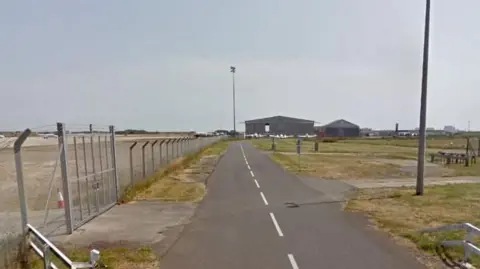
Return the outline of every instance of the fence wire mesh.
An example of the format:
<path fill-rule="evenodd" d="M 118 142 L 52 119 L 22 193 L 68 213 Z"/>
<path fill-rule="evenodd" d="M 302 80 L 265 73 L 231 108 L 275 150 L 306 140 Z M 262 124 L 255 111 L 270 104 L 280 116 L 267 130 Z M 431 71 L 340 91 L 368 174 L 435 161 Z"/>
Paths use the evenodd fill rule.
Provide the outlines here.
<path fill-rule="evenodd" d="M 29 129 L 31 132 L 15 155 L 13 148 L 19 134 L 13 137 L 0 139 L 0 254 L 1 264 L 7 264 L 14 260 L 22 232 L 22 205 L 26 205 L 26 221 L 47 236 L 68 233 L 84 224 L 85 222 L 107 210 L 116 203 L 127 187 L 142 183 L 149 177 L 165 168 L 186 155 L 195 152 L 221 139 L 220 137 L 194 138 L 184 134 L 128 135 L 115 135 L 112 126 L 72 124 L 47 125 Z M 18 195 L 20 189 L 24 190 L 24 198 Z M 19 177 L 23 183 L 23 189 L 19 187 Z"/>

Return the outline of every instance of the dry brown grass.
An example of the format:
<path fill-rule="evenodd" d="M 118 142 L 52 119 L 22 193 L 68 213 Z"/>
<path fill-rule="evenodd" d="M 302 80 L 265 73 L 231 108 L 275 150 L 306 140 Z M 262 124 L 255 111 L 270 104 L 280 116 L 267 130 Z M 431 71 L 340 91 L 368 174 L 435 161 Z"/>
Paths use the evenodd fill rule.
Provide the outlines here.
<path fill-rule="evenodd" d="M 375 145 L 383 145 L 403 147 L 418 147 L 418 138 L 411 138 L 407 137 L 403 138 L 375 138 L 353 139 L 348 139 L 340 141 L 343 143 L 366 144 Z M 442 149 L 446 150 L 451 149 L 466 149 L 466 137 L 429 137 L 427 140 L 427 147 L 434 149 Z M 471 142 L 475 147 L 478 142 L 478 137 L 471 138 Z"/>
<path fill-rule="evenodd" d="M 173 202 L 198 202 L 202 200 L 206 192 L 205 185 L 202 183 L 196 182 L 192 182 L 180 181 L 170 178 L 165 178 L 158 181 L 154 183 L 147 189 L 141 192 L 136 194 L 135 200 L 159 200 Z"/>
<path fill-rule="evenodd" d="M 274 153 L 272 159 L 283 166 L 287 171 L 325 179 L 354 179 L 377 178 L 389 178 L 412 177 L 412 173 L 400 170 L 400 166 L 389 163 L 381 162 L 373 158 L 366 158 L 353 155 L 337 155 L 333 154 L 327 155 L 301 155 L 300 160 L 300 168 L 298 164 L 298 156 L 290 154 Z"/>
<path fill-rule="evenodd" d="M 133 268 L 146 269 L 150 269 L 159 268 L 159 260 L 152 250 L 153 249 L 147 248 L 130 249 L 128 248 L 111 248 L 107 249 L 101 250 L 101 259 L 99 263 L 101 268 L 122 269 L 129 269 Z M 72 261 L 79 262 L 89 262 L 89 249 L 71 249 L 66 251 L 67 255 Z M 33 256 L 31 266 L 32 269 L 38 269 L 43 268 L 43 260 Z M 58 258 L 53 257 L 52 261 L 59 269 L 68 269 Z"/>
<path fill-rule="evenodd" d="M 203 183 L 197 182 L 191 177 L 183 177 L 187 170 L 196 167 L 200 171 L 204 170 L 204 165 L 196 166 L 204 160 L 213 157 L 219 157 L 228 147 L 230 141 L 221 141 L 214 144 L 200 152 L 188 156 L 171 165 L 165 169 L 158 172 L 146 180 L 145 182 L 127 190 L 123 198 L 123 202 L 129 202 L 135 200 L 158 200 L 167 201 L 190 202 L 196 202 L 202 199 L 205 194 L 205 187 Z M 206 165 L 212 170 L 216 163 L 210 163 Z"/>
<path fill-rule="evenodd" d="M 420 249 L 433 254 L 439 242 L 443 240 L 464 239 L 464 232 L 440 232 L 420 234 L 418 230 L 448 224 L 469 222 L 475 225 L 479 225 L 480 211 L 480 184 L 456 184 L 453 185 L 425 187 L 425 196 L 414 196 L 414 190 L 409 188 L 393 189 L 368 189 L 360 191 L 359 196 L 349 202 L 346 208 L 348 210 L 365 212 L 372 218 L 379 227 L 394 235 L 408 239 Z M 461 249 L 452 249 L 448 253 L 458 259 L 462 254 Z M 473 263 L 480 266 L 480 259 L 474 257 Z"/>
<path fill-rule="evenodd" d="M 193 159 L 189 164 L 184 166 L 183 169 L 176 169 L 173 173 L 165 175 L 164 173 L 157 174 L 152 180 L 154 182 L 147 188 L 138 192 L 135 197 L 135 200 L 159 200 L 173 202 L 198 202 L 202 200 L 206 193 L 206 188 L 204 182 L 205 178 L 212 172 L 216 164 L 216 161 L 221 154 L 226 150 L 229 144 L 225 142 L 220 142 L 204 150 L 198 157 Z"/>
<path fill-rule="evenodd" d="M 405 154 L 410 158 L 416 158 L 416 154 L 418 146 L 418 140 L 414 138 L 389 138 L 383 139 L 377 138 L 373 139 L 357 138 L 355 139 L 349 139 L 339 140 L 333 143 L 319 143 L 319 152 L 342 153 L 396 153 Z M 429 138 L 427 142 L 427 147 L 429 152 L 436 152 L 440 150 L 450 150 L 460 152 L 465 149 L 466 143 L 466 138 L 460 137 L 453 138 L 445 137 Z M 282 152 L 296 152 L 296 139 L 276 139 L 277 151 Z M 271 150 L 271 139 L 254 139 L 250 142 L 258 148 L 262 150 Z M 306 140 L 302 142 L 302 152 L 313 152 L 314 148 L 314 141 Z M 476 150 L 478 143 L 477 138 L 472 138 L 472 145 Z"/>
<path fill-rule="evenodd" d="M 414 170 L 408 160 L 413 161 L 417 159 L 417 139 L 405 138 L 391 139 L 347 139 L 329 143 L 319 143 L 319 151 L 314 153 L 314 141 L 303 141 L 301 158 L 303 162 L 301 172 L 298 167 L 296 153 L 296 139 L 277 139 L 277 151 L 272 155 L 275 161 L 279 162 L 289 171 L 324 178 L 337 179 L 410 177 L 414 176 Z M 455 176 L 480 176 L 480 163 L 466 167 L 462 164 L 438 165 L 438 167 L 430 166 L 427 175 L 435 177 L 440 176 L 448 177 Z M 466 138 L 447 138 L 432 138 L 428 140 L 429 147 L 427 154 L 449 149 L 453 152 L 461 152 L 460 148 L 466 144 Z M 253 139 L 252 142 L 254 146 L 262 150 L 270 150 L 271 139 Z"/>

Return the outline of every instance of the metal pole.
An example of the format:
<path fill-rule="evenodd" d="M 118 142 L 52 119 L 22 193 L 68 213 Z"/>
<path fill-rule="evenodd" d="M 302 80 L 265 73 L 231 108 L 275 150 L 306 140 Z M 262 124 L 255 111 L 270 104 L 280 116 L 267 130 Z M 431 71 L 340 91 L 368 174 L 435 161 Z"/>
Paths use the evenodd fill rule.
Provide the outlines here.
<path fill-rule="evenodd" d="M 424 37 L 423 58 L 422 75 L 421 96 L 420 118 L 418 151 L 417 170 L 416 195 L 423 195 L 424 191 L 424 166 L 425 158 L 426 136 L 426 122 L 427 100 L 428 71 L 429 47 L 430 18 L 430 10 L 431 2 L 430 0 L 426 0 L 425 19 Z"/>
<path fill-rule="evenodd" d="M 91 210 L 90 201 L 91 203 L 90 190 L 89 192 L 90 187 L 88 174 L 87 157 L 85 140 L 85 136 L 82 136 L 82 145 L 83 153 L 84 165 L 84 169 L 86 185 L 87 202 L 87 206 L 88 214 L 89 216 L 91 214 Z"/>
<path fill-rule="evenodd" d="M 109 130 L 111 138 L 110 137 L 111 156 L 111 160 L 115 185 L 116 191 L 116 201 L 118 202 L 120 199 L 120 184 L 118 174 L 118 169 L 116 155 L 116 137 L 115 128 L 113 125 L 109 126 Z"/>
<path fill-rule="evenodd" d="M 230 68 L 232 73 L 233 89 L 233 126 L 234 136 L 236 136 L 236 102 L 235 85 L 235 77 L 236 67 L 231 66 Z"/>
<path fill-rule="evenodd" d="M 177 141 L 176 150 L 177 154 L 176 152 L 177 158 L 180 157 L 181 157 L 180 146 L 182 139 L 183 138 L 179 138 Z"/>
<path fill-rule="evenodd" d="M 130 175 L 131 185 L 132 189 L 134 186 L 134 173 L 133 156 L 133 152 L 132 154 L 133 149 L 137 144 L 139 142 L 135 141 L 129 148 L 129 152 L 130 170 Z"/>
<path fill-rule="evenodd" d="M 169 139 L 165 141 L 167 142 L 165 144 L 166 154 L 166 165 L 168 165 L 169 161 L 169 151 L 168 144 L 172 141 Z"/>
<path fill-rule="evenodd" d="M 107 203 L 106 198 L 106 192 L 104 176 L 103 163 L 102 158 L 103 160 L 102 153 L 102 149 L 101 136 L 98 136 L 98 146 L 99 158 L 100 174 L 102 191 L 103 195 L 102 194 L 103 200 L 103 205 L 106 205 Z"/>
<path fill-rule="evenodd" d="M 161 168 L 163 163 L 163 159 L 164 159 L 162 155 L 163 155 L 162 152 L 162 145 L 164 144 L 165 140 L 162 140 L 159 144 L 159 168 Z"/>
<path fill-rule="evenodd" d="M 152 163 L 152 173 L 154 173 L 156 169 L 155 160 L 154 147 L 158 141 L 159 140 L 155 140 L 151 145 L 151 153 L 152 157 L 151 155 Z"/>
<path fill-rule="evenodd" d="M 80 219 L 81 220 L 83 220 L 83 208 L 82 203 L 83 201 L 81 189 L 80 176 L 78 159 L 77 144 L 77 137 L 75 136 L 73 137 L 74 141 L 74 154 L 75 158 L 76 176 L 77 186 L 78 190 L 77 190 L 79 198 Z"/>
<path fill-rule="evenodd" d="M 143 171 L 143 177 L 145 180 L 146 176 L 146 167 L 145 152 L 145 148 L 149 143 L 149 141 L 148 141 L 143 144 L 141 150 L 142 148 L 142 155 Z"/>
<path fill-rule="evenodd" d="M 23 235 L 26 235 L 27 231 L 28 218 L 27 203 L 24 185 L 23 166 L 21 155 L 21 151 L 22 145 L 31 133 L 31 129 L 26 129 L 15 142 L 14 144 L 15 164 L 16 168 L 17 184 L 20 203 L 21 218 L 22 228 Z"/>
<path fill-rule="evenodd" d="M 73 232 L 74 226 L 72 212 L 71 194 L 68 169 L 68 153 L 67 149 L 68 143 L 65 128 L 65 124 L 61 123 L 57 123 L 57 127 L 58 141 L 60 147 L 61 153 L 60 158 L 61 162 L 60 163 L 62 180 L 64 201 L 65 205 L 64 207 L 65 211 L 65 215 L 66 229 L 67 234 L 72 234 Z"/>
<path fill-rule="evenodd" d="M 28 258 L 29 256 L 27 252 L 28 250 L 28 245 L 27 238 L 28 230 L 27 226 L 28 222 L 28 209 L 24 185 L 23 166 L 21 154 L 22 145 L 31 133 L 31 129 L 26 129 L 19 137 L 14 143 L 14 147 L 13 149 L 15 157 L 15 161 L 17 181 L 17 185 L 20 205 L 21 220 L 22 228 L 21 226 L 23 240 L 21 242 L 20 249 L 20 253 L 22 258 L 21 263 L 22 267 L 29 268 L 28 264 L 29 264 Z"/>
<path fill-rule="evenodd" d="M 94 191 L 94 200 L 97 213 L 99 212 L 99 200 L 98 193 L 99 185 L 96 174 L 95 161 L 95 157 L 94 140 L 93 125 L 89 123 L 90 140 L 91 156 L 92 164 L 93 182 L 92 187 Z"/>

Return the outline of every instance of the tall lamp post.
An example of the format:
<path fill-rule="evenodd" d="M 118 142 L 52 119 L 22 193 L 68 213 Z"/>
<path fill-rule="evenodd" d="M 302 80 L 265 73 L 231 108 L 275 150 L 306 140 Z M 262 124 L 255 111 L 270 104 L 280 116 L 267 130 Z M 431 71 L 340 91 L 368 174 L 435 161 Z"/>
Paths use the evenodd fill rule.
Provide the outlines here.
<path fill-rule="evenodd" d="M 419 137 L 418 149 L 417 172 L 416 191 L 416 195 L 423 195 L 424 191 L 424 168 L 425 158 L 426 136 L 426 117 L 427 95 L 428 73 L 429 49 L 430 20 L 430 10 L 431 0 L 426 0 L 425 20 L 424 31 L 423 61 L 422 70 L 421 98 L 420 116 Z"/>
<path fill-rule="evenodd" d="M 236 101 L 235 92 L 235 75 L 236 67 L 232 66 L 230 68 L 230 72 L 232 73 L 233 87 L 233 129 L 235 137 L 237 135 L 236 130 L 236 109 L 235 105 Z"/>

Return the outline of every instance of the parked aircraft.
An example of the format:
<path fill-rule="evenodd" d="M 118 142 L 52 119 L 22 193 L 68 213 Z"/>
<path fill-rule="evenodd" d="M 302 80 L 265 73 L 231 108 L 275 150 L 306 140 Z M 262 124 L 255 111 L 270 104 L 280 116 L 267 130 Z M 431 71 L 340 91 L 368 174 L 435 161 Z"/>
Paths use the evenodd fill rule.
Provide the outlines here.
<path fill-rule="evenodd" d="M 39 135 L 45 139 L 54 138 L 58 138 L 58 136 L 54 134 L 50 133 L 46 133 L 48 134 L 41 134 Z"/>

